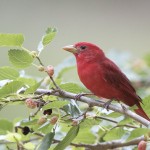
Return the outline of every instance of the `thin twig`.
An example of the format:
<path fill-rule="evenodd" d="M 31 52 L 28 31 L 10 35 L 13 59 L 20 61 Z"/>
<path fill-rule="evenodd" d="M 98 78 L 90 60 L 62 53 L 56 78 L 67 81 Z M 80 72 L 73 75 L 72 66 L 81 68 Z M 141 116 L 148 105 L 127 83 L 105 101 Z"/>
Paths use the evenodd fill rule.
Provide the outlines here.
<path fill-rule="evenodd" d="M 95 116 L 95 118 L 96 118 L 108 121 L 113 123 L 118 124 L 119 122 L 112 120 L 112 119 L 100 116 Z M 117 125 L 117 127 L 122 126 L 128 127 L 131 128 L 139 128 L 137 127 L 129 124 L 125 124 L 123 125 Z"/>
<path fill-rule="evenodd" d="M 40 65 L 44 66 L 44 65 L 41 60 L 37 55 L 36 57 L 38 61 L 39 61 Z"/>

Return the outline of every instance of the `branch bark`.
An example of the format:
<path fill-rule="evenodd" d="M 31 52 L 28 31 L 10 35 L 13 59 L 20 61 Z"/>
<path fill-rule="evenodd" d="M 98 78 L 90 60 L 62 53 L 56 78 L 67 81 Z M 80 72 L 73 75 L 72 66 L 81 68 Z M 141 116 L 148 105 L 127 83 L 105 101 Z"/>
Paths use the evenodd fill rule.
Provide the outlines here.
<path fill-rule="evenodd" d="M 70 145 L 77 147 L 84 147 L 90 150 L 101 150 L 101 149 L 105 150 L 112 149 L 120 147 L 130 146 L 137 145 L 141 140 L 145 140 L 144 136 L 142 136 L 137 138 L 136 138 L 128 142 L 125 142 L 121 140 L 115 140 L 107 142 L 104 142 L 96 144 L 90 145 L 92 144 L 79 144 L 71 143 Z M 54 143 L 58 143 L 62 141 L 56 140 L 54 138 Z"/>
<path fill-rule="evenodd" d="M 56 96 L 65 98 L 72 99 L 82 102 L 86 103 L 90 106 L 93 106 L 104 107 L 105 102 L 98 100 L 93 99 L 83 96 L 78 99 L 76 99 L 77 95 L 77 94 L 72 93 L 65 91 L 62 92 L 62 90 L 60 94 L 60 92 L 55 92 L 52 90 L 40 89 L 36 89 L 38 90 L 34 93 L 37 94 L 44 94 L 48 93 L 48 94 Z M 120 107 L 113 104 L 110 104 L 109 107 L 109 109 L 114 111 L 128 116 L 139 122 L 145 126 L 148 127 L 150 126 L 150 122 L 142 117 L 127 109 L 126 110 L 124 109 L 120 106 Z"/>

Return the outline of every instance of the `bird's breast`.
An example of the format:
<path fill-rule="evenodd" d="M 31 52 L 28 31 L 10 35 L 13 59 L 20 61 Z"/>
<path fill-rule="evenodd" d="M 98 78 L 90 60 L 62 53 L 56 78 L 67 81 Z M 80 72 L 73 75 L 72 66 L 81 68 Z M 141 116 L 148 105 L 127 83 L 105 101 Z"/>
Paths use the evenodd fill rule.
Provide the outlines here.
<path fill-rule="evenodd" d="M 99 97 L 107 98 L 108 99 L 112 99 L 114 98 L 119 99 L 120 95 L 119 97 L 120 91 L 119 93 L 118 89 L 112 87 L 105 78 L 104 74 L 104 70 L 103 66 L 99 63 L 87 63 L 83 62 L 85 63 L 77 63 L 78 70 L 78 74 L 81 81 L 86 87 L 87 88 L 94 94 Z"/>
<path fill-rule="evenodd" d="M 78 68 L 78 74 L 81 81 L 88 89 L 96 95 L 99 96 L 104 96 L 102 95 L 106 92 L 105 91 L 103 87 L 104 86 L 106 81 L 105 80 L 103 77 L 103 72 L 101 66 L 102 65 L 97 65 L 97 63 L 79 63 L 77 64 Z"/>

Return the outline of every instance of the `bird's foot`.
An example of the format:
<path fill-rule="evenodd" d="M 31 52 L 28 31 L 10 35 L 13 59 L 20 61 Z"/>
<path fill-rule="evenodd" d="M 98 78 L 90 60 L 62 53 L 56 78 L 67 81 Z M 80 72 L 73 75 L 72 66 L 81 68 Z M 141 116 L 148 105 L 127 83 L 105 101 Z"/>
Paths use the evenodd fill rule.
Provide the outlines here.
<path fill-rule="evenodd" d="M 125 112 L 127 109 L 122 103 L 121 105 L 122 108 Z"/>
<path fill-rule="evenodd" d="M 79 100 L 82 96 L 93 95 L 95 94 L 89 93 L 79 93 L 81 94 L 77 94 L 75 97 L 75 100 Z"/>
<path fill-rule="evenodd" d="M 109 106 L 113 100 L 108 100 L 110 101 L 105 102 L 103 106 L 108 112 L 109 110 Z"/>

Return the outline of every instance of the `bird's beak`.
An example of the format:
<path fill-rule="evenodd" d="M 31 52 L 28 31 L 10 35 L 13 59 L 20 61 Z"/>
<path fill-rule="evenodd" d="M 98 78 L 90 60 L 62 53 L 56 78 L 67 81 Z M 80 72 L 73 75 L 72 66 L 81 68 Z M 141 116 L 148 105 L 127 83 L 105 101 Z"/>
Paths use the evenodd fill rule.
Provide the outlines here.
<path fill-rule="evenodd" d="M 68 45 L 68 46 L 63 47 L 63 49 L 72 53 L 77 53 L 77 49 L 72 45 Z"/>

